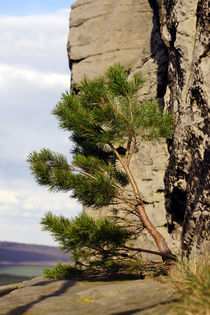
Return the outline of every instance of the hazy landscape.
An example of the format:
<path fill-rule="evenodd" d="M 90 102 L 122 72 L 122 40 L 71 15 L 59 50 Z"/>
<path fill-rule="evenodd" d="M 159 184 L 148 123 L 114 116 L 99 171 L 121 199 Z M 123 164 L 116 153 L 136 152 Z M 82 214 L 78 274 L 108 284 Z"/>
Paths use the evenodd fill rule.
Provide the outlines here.
<path fill-rule="evenodd" d="M 30 279 L 34 277 L 42 275 L 43 269 L 46 267 L 54 266 L 58 261 L 60 261 L 68 263 L 70 258 L 70 254 L 66 254 L 62 253 L 55 247 L 29 244 L 25 244 L 9 242 L 0 242 L 0 285 L 3 285 L 12 283 L 19 282 Z"/>

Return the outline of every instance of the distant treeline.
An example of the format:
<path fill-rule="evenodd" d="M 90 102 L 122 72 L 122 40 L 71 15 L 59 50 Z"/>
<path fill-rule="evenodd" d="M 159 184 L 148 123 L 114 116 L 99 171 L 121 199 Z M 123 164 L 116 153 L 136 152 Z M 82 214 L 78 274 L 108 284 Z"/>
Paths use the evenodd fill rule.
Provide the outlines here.
<path fill-rule="evenodd" d="M 70 254 L 65 254 L 61 252 L 55 247 L 29 244 L 25 244 L 10 242 L 0 242 L 0 265 L 10 264 L 18 264 L 22 263 L 23 264 L 29 262 L 39 263 L 42 262 L 54 262 L 58 261 L 69 262 L 70 256 Z"/>

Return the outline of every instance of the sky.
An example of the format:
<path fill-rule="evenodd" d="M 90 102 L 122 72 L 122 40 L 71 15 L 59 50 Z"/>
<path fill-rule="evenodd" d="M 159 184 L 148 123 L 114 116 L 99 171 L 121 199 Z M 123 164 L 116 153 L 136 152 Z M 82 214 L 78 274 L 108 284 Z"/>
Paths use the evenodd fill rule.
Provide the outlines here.
<path fill-rule="evenodd" d="M 41 231 L 40 221 L 46 212 L 51 211 L 57 215 L 61 214 L 71 218 L 81 211 L 81 206 L 66 193 L 51 193 L 44 187 L 38 186 L 30 172 L 29 166 L 26 160 L 29 153 L 33 151 L 38 151 L 43 148 L 49 148 L 56 152 L 62 153 L 71 159 L 70 150 L 72 146 L 68 138 L 68 134 L 59 128 L 56 119 L 51 112 L 60 98 L 61 93 L 68 89 L 70 85 L 70 75 L 66 47 L 69 25 L 70 6 L 76 1 L 50 0 L 0 0 L 0 116 L 0 241 L 9 241 L 47 245 L 57 245 L 48 232 Z"/>

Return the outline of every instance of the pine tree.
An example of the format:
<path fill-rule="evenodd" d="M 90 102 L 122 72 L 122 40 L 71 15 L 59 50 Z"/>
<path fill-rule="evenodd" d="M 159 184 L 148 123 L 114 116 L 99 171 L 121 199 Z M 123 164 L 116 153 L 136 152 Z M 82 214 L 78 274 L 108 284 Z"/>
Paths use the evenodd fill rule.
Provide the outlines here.
<path fill-rule="evenodd" d="M 144 81 L 139 73 L 135 74 L 131 80 L 128 79 L 128 74 L 121 65 L 117 64 L 109 68 L 105 75 L 94 80 L 85 77 L 77 88 L 77 94 L 73 91 L 63 93 L 60 101 L 52 112 L 58 119 L 61 128 L 70 132 L 70 139 L 74 142 L 73 159 L 70 164 L 63 155 L 53 152 L 48 149 L 42 149 L 39 153 L 35 152 L 31 153 L 28 158 L 33 175 L 39 184 L 47 187 L 52 191 L 56 192 L 61 191 L 72 192 L 72 196 L 84 205 L 98 208 L 119 202 L 126 204 L 127 209 L 138 215 L 143 225 L 152 236 L 163 259 L 173 256 L 162 235 L 155 228 L 147 216 L 141 194 L 134 175 L 130 168 L 130 163 L 141 141 L 158 141 L 162 138 L 168 138 L 172 136 L 173 130 L 172 116 L 160 109 L 156 100 L 152 99 L 142 101 L 138 101 L 138 92 L 143 85 Z"/>
<path fill-rule="evenodd" d="M 105 217 L 98 220 L 95 220 L 85 213 L 76 216 L 70 220 L 61 216 L 55 216 L 49 211 L 42 220 L 41 223 L 44 230 L 50 231 L 55 240 L 60 244 L 60 250 L 67 252 L 71 251 L 72 261 L 74 262 L 74 266 L 69 267 L 71 271 L 76 271 L 84 272 L 89 271 L 93 272 L 99 269 L 108 270 L 121 266 L 132 256 L 127 254 L 128 250 L 125 244 L 132 234 L 126 229 L 116 224 L 116 223 Z M 56 269 L 50 271 L 53 275 Z"/>

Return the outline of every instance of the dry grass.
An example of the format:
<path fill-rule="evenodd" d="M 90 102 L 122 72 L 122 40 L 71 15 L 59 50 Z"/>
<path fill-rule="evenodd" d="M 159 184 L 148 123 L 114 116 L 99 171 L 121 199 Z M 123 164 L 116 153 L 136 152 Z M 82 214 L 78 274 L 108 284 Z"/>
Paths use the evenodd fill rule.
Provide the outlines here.
<path fill-rule="evenodd" d="M 184 259 L 178 263 L 176 265 L 170 272 L 169 275 L 168 283 L 173 285 L 177 292 L 180 298 L 180 302 L 172 303 L 171 308 L 172 314 L 185 314 L 189 315 L 193 314 L 202 315 L 210 315 L 210 255 L 208 254 L 201 257 L 195 256 L 192 260 Z"/>

